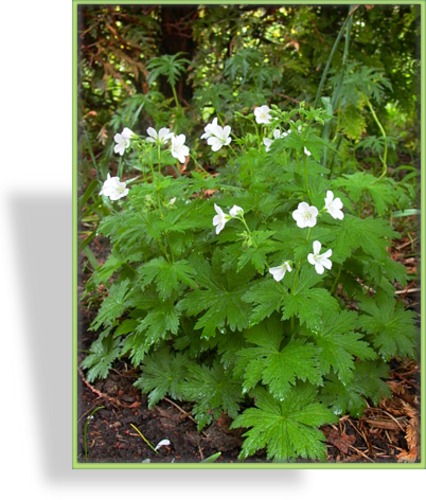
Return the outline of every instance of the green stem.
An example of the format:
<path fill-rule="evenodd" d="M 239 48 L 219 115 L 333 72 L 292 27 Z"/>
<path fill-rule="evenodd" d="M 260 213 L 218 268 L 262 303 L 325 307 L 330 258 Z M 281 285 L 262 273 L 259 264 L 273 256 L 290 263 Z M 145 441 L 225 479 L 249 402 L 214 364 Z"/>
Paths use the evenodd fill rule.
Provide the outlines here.
<path fill-rule="evenodd" d="M 158 169 L 158 173 L 161 174 L 161 145 L 158 141 L 157 146 L 157 153 Z"/>
<path fill-rule="evenodd" d="M 350 5 L 349 10 L 348 16 L 344 22 L 338 35 L 335 41 L 324 69 L 322 75 L 316 96 L 313 107 L 316 108 L 320 99 L 322 90 L 333 58 L 335 52 L 346 27 L 354 12 L 360 6 L 354 5 L 356 6 Z"/>
<path fill-rule="evenodd" d="M 95 157 L 88 133 L 85 127 L 83 125 L 82 129 L 86 138 L 87 146 L 91 159 L 96 171 L 98 177 L 102 179 L 103 179 L 107 176 L 103 174 L 105 172 L 101 172 L 98 164 Z"/>
<path fill-rule="evenodd" d="M 253 241 L 252 234 L 245 220 L 244 216 L 240 216 L 238 217 L 234 217 L 241 221 L 245 227 L 249 235 L 250 240 L 253 245 L 254 248 L 258 248 L 255 242 Z"/>
<path fill-rule="evenodd" d="M 334 294 L 337 288 L 339 279 L 340 277 L 343 265 L 341 264 L 340 264 L 335 280 L 333 284 L 330 292 L 332 296 Z"/>
<path fill-rule="evenodd" d="M 259 131 L 259 127 L 258 127 L 256 122 L 254 122 L 255 130 L 257 139 L 258 147 L 260 150 L 262 146 L 262 142 Z"/>
<path fill-rule="evenodd" d="M 303 161 L 304 176 L 305 182 L 305 187 L 308 198 L 310 201 L 310 195 L 308 178 L 307 159 L 306 154 L 304 154 Z"/>
<path fill-rule="evenodd" d="M 298 283 L 298 279 L 299 273 L 301 266 L 301 262 L 299 262 L 296 267 L 294 278 L 293 277 L 293 282 L 291 287 L 290 294 L 293 295 L 296 287 Z"/>
<path fill-rule="evenodd" d="M 301 262 L 298 262 L 298 263 L 296 267 L 295 273 L 290 293 L 293 294 L 296 286 L 298 284 L 297 280 L 301 266 Z M 311 231 L 312 228 L 309 227 L 307 232 L 306 241 L 307 242 L 308 242 L 310 237 Z"/>
<path fill-rule="evenodd" d="M 83 443 L 86 461 L 88 460 L 88 456 L 87 437 L 87 432 L 90 421 L 96 412 L 104 408 L 104 406 L 102 406 L 94 409 L 87 418 L 85 423 L 84 430 Z"/>
<path fill-rule="evenodd" d="M 171 85 L 173 95 L 176 105 L 177 108 L 179 108 L 181 107 L 179 102 L 175 87 L 173 86 L 175 85 Z"/>
<path fill-rule="evenodd" d="M 332 96 L 331 102 L 332 114 L 337 109 L 340 98 L 341 91 L 341 87 L 343 82 L 343 78 L 345 73 L 346 63 L 349 51 L 349 47 L 350 41 L 353 16 L 349 14 L 347 20 L 347 21 L 344 50 L 343 54 L 342 61 L 339 73 L 339 78 Z M 329 135 L 329 131 L 331 123 L 330 119 L 326 124 L 322 136 L 323 139 L 327 139 Z M 324 146 L 323 159 L 322 165 L 325 166 L 327 162 L 327 148 Z M 349 11 L 352 12 L 352 7 L 351 5 Z"/>
<path fill-rule="evenodd" d="M 205 169 L 198 161 L 193 154 L 190 154 L 191 159 L 192 159 L 197 167 L 205 173 L 209 175 L 209 174 Z"/>
<path fill-rule="evenodd" d="M 383 169 L 381 174 L 378 179 L 380 179 L 384 177 L 387 173 L 387 153 L 388 149 L 387 144 L 387 136 L 385 131 L 375 112 L 369 99 L 367 99 L 367 105 L 374 119 L 382 134 L 382 136 L 384 140 L 384 149 L 383 156 L 384 157 L 380 156 L 381 162 L 382 160 Z"/>

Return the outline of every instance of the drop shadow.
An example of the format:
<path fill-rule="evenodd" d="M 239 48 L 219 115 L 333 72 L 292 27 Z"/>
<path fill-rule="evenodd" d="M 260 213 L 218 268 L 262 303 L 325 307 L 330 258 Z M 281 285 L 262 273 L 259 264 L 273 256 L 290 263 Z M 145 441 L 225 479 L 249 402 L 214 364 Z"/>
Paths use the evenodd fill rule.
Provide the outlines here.
<path fill-rule="evenodd" d="M 33 396 L 34 420 L 41 468 L 47 482 L 72 487 L 79 485 L 97 490 L 100 484 L 122 491 L 123 485 L 140 485 L 143 478 L 144 485 L 159 488 L 158 480 L 170 475 L 171 482 L 161 482 L 161 488 L 175 491 L 176 486 L 206 487 L 206 481 L 212 481 L 230 488 L 241 488 L 241 480 L 245 487 L 251 488 L 280 485 L 292 489 L 303 483 L 302 478 L 304 471 L 291 469 L 183 469 L 132 469 L 100 469 L 72 469 L 72 380 L 73 376 L 72 357 L 72 271 L 72 204 L 71 193 L 65 192 L 54 195 L 50 192 L 31 197 L 26 193 L 15 193 L 10 195 L 9 206 L 13 215 L 12 225 L 14 229 L 13 241 L 19 272 L 17 279 L 20 291 L 21 308 L 24 313 L 24 330 L 26 350 L 23 354 L 24 366 Z"/>

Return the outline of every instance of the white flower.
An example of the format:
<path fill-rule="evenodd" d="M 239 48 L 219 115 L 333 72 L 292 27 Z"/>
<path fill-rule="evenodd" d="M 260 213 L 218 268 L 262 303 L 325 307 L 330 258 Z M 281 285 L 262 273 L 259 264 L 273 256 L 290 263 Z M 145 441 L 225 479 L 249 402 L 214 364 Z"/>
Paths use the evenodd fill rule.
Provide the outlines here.
<path fill-rule="evenodd" d="M 268 124 L 271 122 L 272 118 L 270 114 L 270 108 L 266 105 L 262 105 L 264 106 L 256 107 L 254 111 L 255 117 L 256 122 L 259 124 Z"/>
<path fill-rule="evenodd" d="M 240 207 L 236 205 L 234 205 L 231 209 L 229 213 L 231 217 L 237 217 L 238 215 L 242 215 L 244 214 L 244 210 Z"/>
<path fill-rule="evenodd" d="M 263 140 L 263 144 L 265 145 L 265 149 L 268 153 L 270 150 L 270 148 L 273 142 L 273 140 L 269 138 L 264 138 Z"/>
<path fill-rule="evenodd" d="M 218 125 L 217 121 L 219 120 L 216 118 L 214 118 L 212 122 L 205 126 L 204 131 L 205 129 L 205 133 L 199 138 L 204 139 L 208 139 L 212 135 L 214 130 Z"/>
<path fill-rule="evenodd" d="M 215 118 L 212 123 L 207 125 L 205 128 L 205 133 L 200 137 L 203 139 L 207 139 L 207 143 L 211 146 L 213 151 L 218 151 L 224 146 L 230 144 L 231 140 L 232 140 L 230 136 L 231 131 L 231 127 L 227 126 L 223 127 L 217 124 L 217 118 Z"/>
<path fill-rule="evenodd" d="M 157 132 L 154 128 L 150 127 L 147 130 L 147 134 L 151 137 L 147 137 L 147 141 L 150 142 L 160 144 L 166 144 L 173 135 L 173 133 L 171 133 L 169 128 L 165 128 L 165 127 L 162 128 Z"/>
<path fill-rule="evenodd" d="M 272 275 L 274 279 L 274 280 L 278 282 L 282 280 L 284 276 L 287 271 L 290 272 L 292 271 L 289 261 L 285 261 L 282 265 L 275 267 L 269 269 L 269 271 Z"/>
<path fill-rule="evenodd" d="M 156 445 L 155 450 L 157 451 L 160 447 L 165 446 L 169 446 L 171 444 L 169 440 L 168 439 L 164 439 L 162 440 Z"/>
<path fill-rule="evenodd" d="M 311 157 L 311 152 L 305 147 L 304 146 L 304 151 L 305 155 L 309 157 L 310 155 Z"/>
<path fill-rule="evenodd" d="M 111 177 L 108 172 L 107 179 L 104 183 L 102 188 L 99 194 L 109 197 L 113 201 L 120 199 L 128 194 L 129 190 L 126 186 L 126 182 L 120 182 L 119 177 Z"/>
<path fill-rule="evenodd" d="M 213 151 L 218 151 L 223 146 L 229 145 L 232 139 L 230 137 L 231 127 L 229 126 L 222 127 L 218 126 L 215 131 L 215 134 L 208 138 L 207 143 L 211 146 Z"/>
<path fill-rule="evenodd" d="M 274 140 L 281 139 L 279 138 L 284 138 L 289 134 L 286 132 L 281 132 L 277 127 L 275 130 L 274 128 L 273 135 L 274 139 L 266 138 L 263 139 L 263 143 L 267 152 L 270 150 L 270 147 Z"/>
<path fill-rule="evenodd" d="M 231 218 L 231 216 L 224 213 L 223 211 L 218 205 L 214 204 L 214 207 L 217 214 L 213 218 L 213 225 L 216 226 L 216 231 L 215 229 L 216 234 L 219 234 L 225 226 L 225 225 Z"/>
<path fill-rule="evenodd" d="M 179 136 L 173 135 L 171 138 L 172 147 L 171 148 L 171 153 L 173 157 L 177 159 L 181 163 L 185 163 L 185 157 L 189 155 L 189 148 L 185 145 L 184 145 L 186 138 L 184 134 L 177 135 Z"/>
<path fill-rule="evenodd" d="M 315 266 L 315 269 L 318 274 L 323 274 L 325 268 L 329 270 L 332 266 L 332 262 L 328 259 L 332 254 L 331 248 L 321 255 L 320 256 L 321 244 L 319 241 L 313 241 L 313 253 L 308 254 L 307 258 L 309 263 Z"/>
<path fill-rule="evenodd" d="M 130 146 L 130 139 L 134 134 L 135 133 L 128 128 L 126 126 L 121 133 L 122 134 L 118 134 L 118 133 L 114 135 L 114 141 L 117 143 L 114 147 L 114 152 L 120 154 L 120 156 L 122 156 L 127 148 Z"/>
<path fill-rule="evenodd" d="M 325 208 L 330 215 L 335 219 L 340 219 L 341 221 L 344 217 L 344 214 L 341 209 L 343 208 L 343 204 L 340 198 L 334 198 L 334 195 L 332 191 L 328 190 L 326 194 L 326 198 L 324 199 L 325 203 Z"/>
<path fill-rule="evenodd" d="M 296 210 L 292 214 L 293 219 L 296 221 L 298 227 L 302 228 L 309 227 L 314 227 L 317 221 L 316 219 L 318 215 L 318 209 L 314 206 L 310 206 L 305 202 L 301 202 Z"/>

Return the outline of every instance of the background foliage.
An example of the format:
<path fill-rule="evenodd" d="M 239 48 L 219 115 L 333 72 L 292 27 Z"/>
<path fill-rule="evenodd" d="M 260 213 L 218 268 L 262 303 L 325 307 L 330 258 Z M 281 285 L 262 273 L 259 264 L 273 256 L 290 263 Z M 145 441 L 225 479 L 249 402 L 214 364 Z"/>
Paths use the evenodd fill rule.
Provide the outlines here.
<path fill-rule="evenodd" d="M 173 122 L 185 128 L 186 135 L 197 139 L 204 123 L 215 113 L 232 126 L 235 111 L 245 112 L 261 102 L 272 102 L 288 108 L 300 101 L 314 102 L 323 71 L 336 38 L 348 13 L 349 6 L 328 6 L 182 5 L 171 6 L 117 5 L 84 5 L 79 7 L 79 70 L 81 143 L 83 162 L 81 172 L 84 180 L 95 177 L 104 179 L 111 162 L 117 162 L 110 147 L 114 133 L 127 126 L 139 133 L 156 124 Z M 339 101 L 334 105 L 341 110 L 338 126 L 344 133 L 339 146 L 346 149 L 367 164 L 371 154 L 384 150 L 377 125 L 367 107 L 365 96 L 369 97 L 380 121 L 388 132 L 389 158 L 393 165 L 410 162 L 417 155 L 419 39 L 419 11 L 416 5 L 375 6 L 362 4 L 354 13 L 350 36 L 350 49 L 344 62 L 345 35 L 335 50 L 330 69 L 335 78 L 327 78 L 321 97 L 332 96 L 342 70 L 344 75 Z M 162 56 L 173 56 L 179 63 L 168 65 Z M 172 78 L 175 84 L 178 103 L 173 102 Z M 157 73 L 153 75 L 152 59 L 157 57 Z M 362 141 L 365 135 L 378 136 L 378 140 Z"/>

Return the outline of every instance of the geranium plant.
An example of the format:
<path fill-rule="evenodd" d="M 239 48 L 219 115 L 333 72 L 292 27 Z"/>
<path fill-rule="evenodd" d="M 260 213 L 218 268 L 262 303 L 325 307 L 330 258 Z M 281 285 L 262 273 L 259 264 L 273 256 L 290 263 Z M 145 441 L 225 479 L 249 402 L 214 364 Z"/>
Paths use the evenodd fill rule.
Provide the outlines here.
<path fill-rule="evenodd" d="M 232 428 L 243 428 L 244 440 L 239 458 L 244 459 L 264 449 L 269 460 L 284 461 L 296 459 L 327 460 L 321 425 L 333 423 L 345 413 L 360 417 L 369 399 L 376 403 L 387 393 L 388 360 L 396 356 L 415 356 L 417 332 L 412 311 L 406 310 L 395 296 L 395 282 L 406 283 L 406 268 L 391 259 L 387 246 L 398 233 L 370 206 L 369 215 L 360 214 L 358 194 L 351 184 L 357 177 L 334 177 L 321 161 L 324 149 L 333 150 L 329 142 L 321 136 L 325 121 L 329 118 L 325 110 L 301 106 L 288 112 L 260 103 L 249 116 L 241 116 L 246 132 L 237 138 L 229 126 L 215 118 L 205 127 L 197 148 L 210 148 L 218 160 L 217 176 L 207 173 L 183 132 L 162 123 L 158 132 L 150 127 L 145 134 L 126 133 L 116 136 L 116 154 L 128 155 L 135 170 L 126 181 L 109 175 L 100 191 L 112 210 L 99 224 L 99 232 L 111 240 L 109 259 L 95 271 L 89 284 L 104 285 L 108 292 L 90 328 L 99 334 L 83 364 L 89 381 L 106 377 L 115 359 L 126 359 L 141 371 L 135 385 L 148 395 L 150 408 L 166 396 L 191 403 L 200 430 L 225 412 L 233 421 Z"/>

